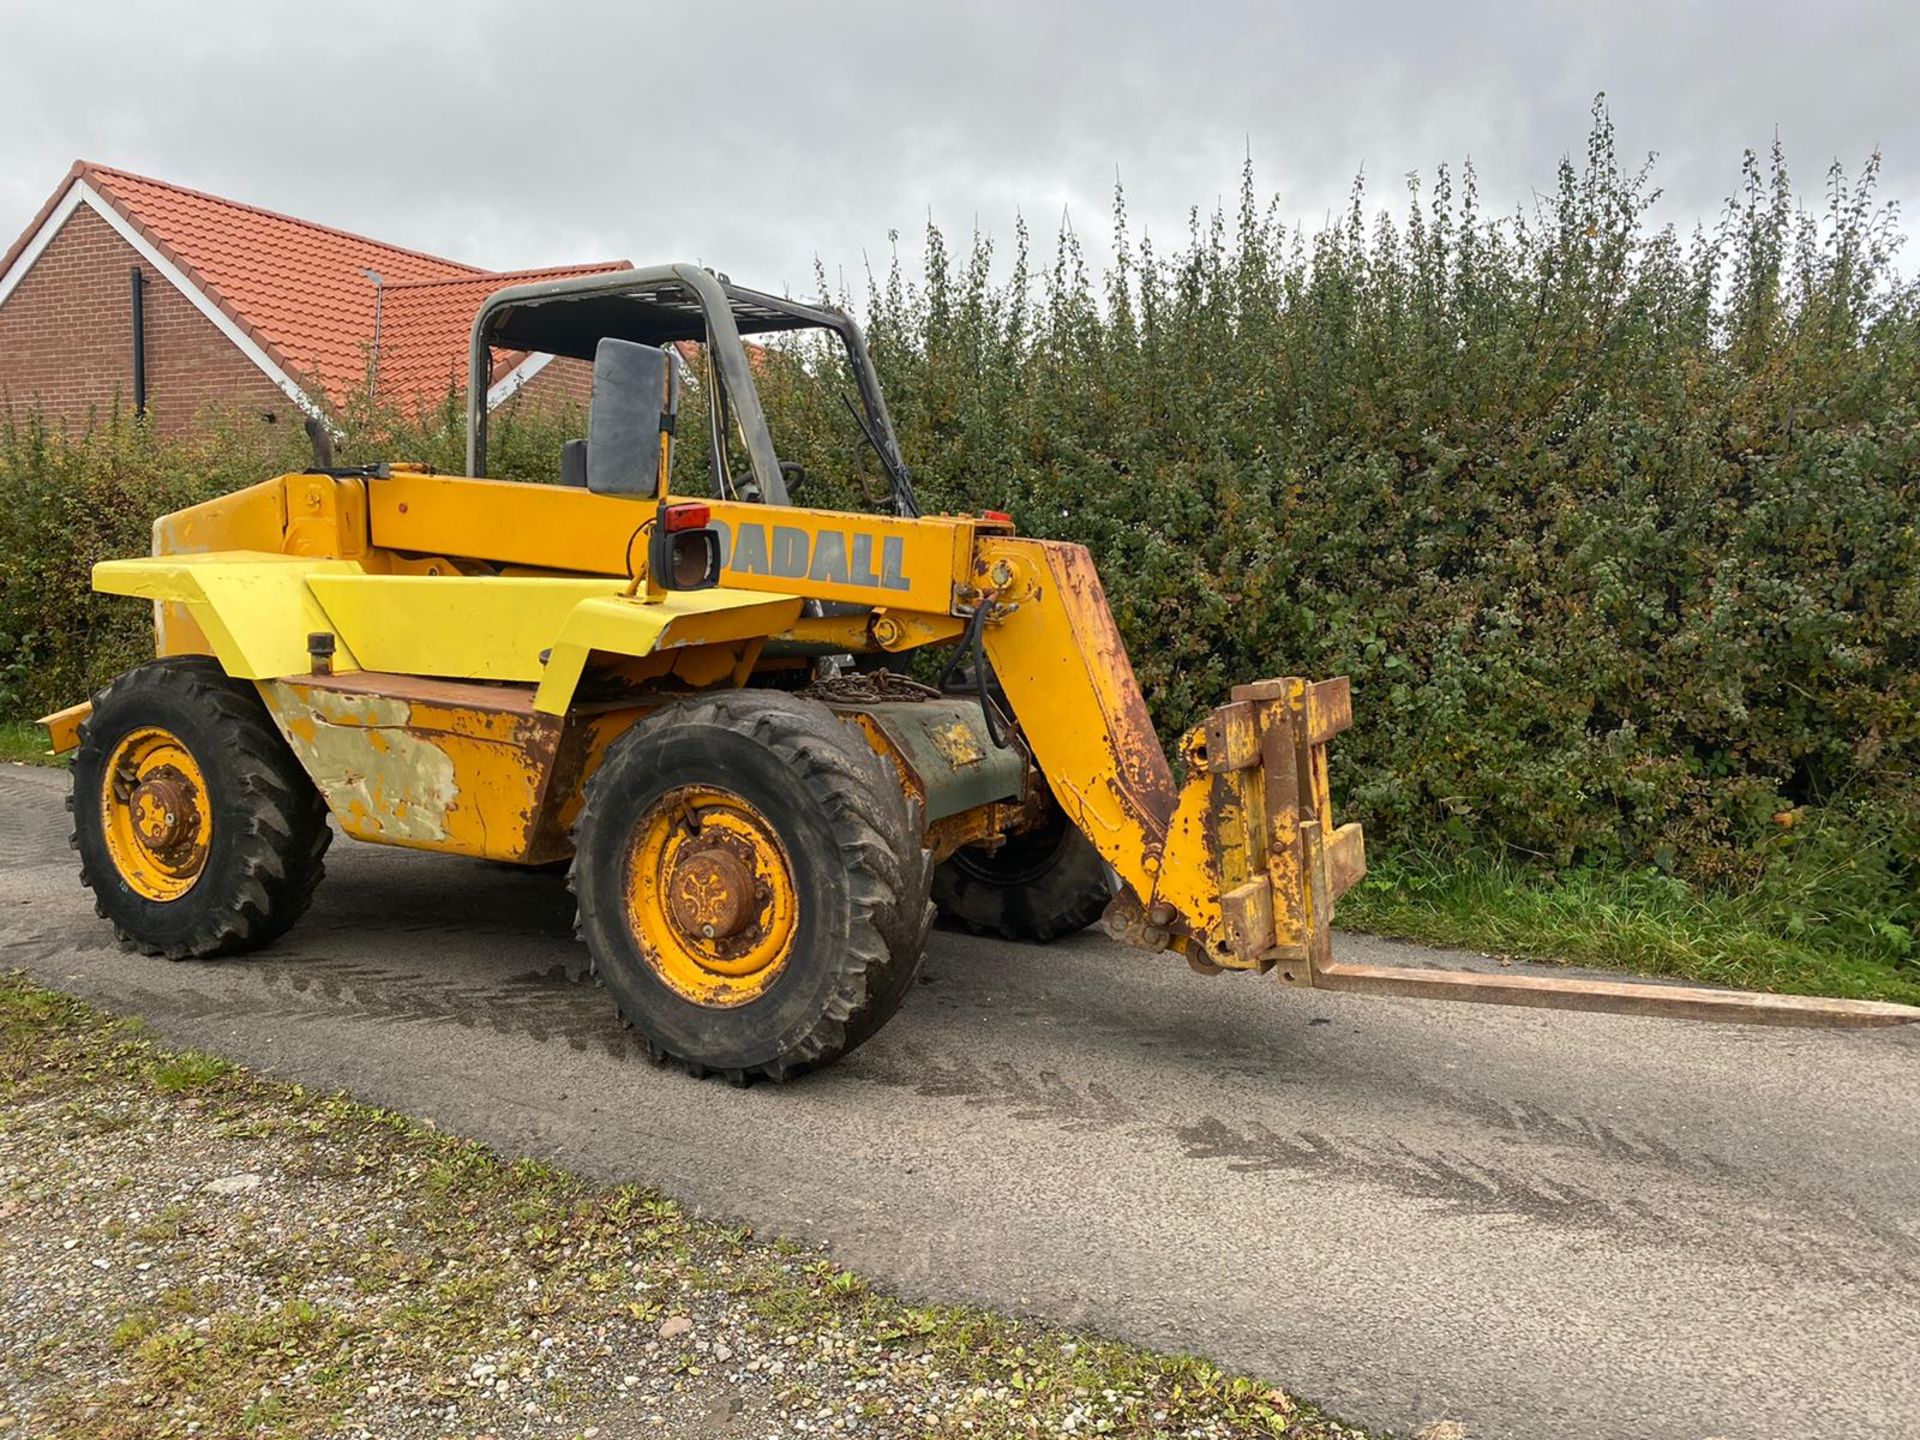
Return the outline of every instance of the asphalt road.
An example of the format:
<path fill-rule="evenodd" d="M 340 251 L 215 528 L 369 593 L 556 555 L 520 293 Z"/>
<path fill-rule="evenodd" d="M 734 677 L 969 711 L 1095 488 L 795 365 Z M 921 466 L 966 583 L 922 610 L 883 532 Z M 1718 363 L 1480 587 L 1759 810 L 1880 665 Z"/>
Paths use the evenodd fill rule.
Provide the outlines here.
<path fill-rule="evenodd" d="M 909 1296 L 989 1303 L 1256 1370 L 1359 1422 L 1404 1432 L 1445 1416 L 1480 1440 L 1914 1437 L 1920 1428 L 1920 1032 L 1833 1033 L 1700 1025 L 1287 992 L 1244 975 L 1209 979 L 1089 936 L 1039 949 L 935 933 L 924 982 L 892 1025 L 837 1068 L 794 1085 L 738 1090 L 651 1068 L 624 1036 L 570 936 L 571 904 L 560 878 L 337 842 L 316 909 L 290 937 L 255 958 L 174 965 L 120 953 L 77 884 L 60 806 L 64 774 L 0 768 L 0 961 L 153 1024 L 168 1040 L 215 1048 L 263 1070 L 424 1116 L 512 1153 L 536 1155 L 595 1176 L 652 1181 L 699 1210 L 829 1245 L 841 1261 Z M 1459 958 L 1345 936 L 1342 953 L 1410 964 Z"/>

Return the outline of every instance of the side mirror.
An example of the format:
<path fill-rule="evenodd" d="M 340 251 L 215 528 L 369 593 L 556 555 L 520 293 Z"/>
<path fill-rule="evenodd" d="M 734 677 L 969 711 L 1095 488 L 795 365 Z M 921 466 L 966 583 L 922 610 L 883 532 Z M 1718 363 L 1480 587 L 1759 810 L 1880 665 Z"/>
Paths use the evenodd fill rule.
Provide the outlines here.
<path fill-rule="evenodd" d="M 661 493 L 670 468 L 672 434 L 678 401 L 681 361 L 677 351 L 608 337 L 599 341 L 595 352 L 586 463 L 586 488 L 595 493 L 653 499 Z"/>

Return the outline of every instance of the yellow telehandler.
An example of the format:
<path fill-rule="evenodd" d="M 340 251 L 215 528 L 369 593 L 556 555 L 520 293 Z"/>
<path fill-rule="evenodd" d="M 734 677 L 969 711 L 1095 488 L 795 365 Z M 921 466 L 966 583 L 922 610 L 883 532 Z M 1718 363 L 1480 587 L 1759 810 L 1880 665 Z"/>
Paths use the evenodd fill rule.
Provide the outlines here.
<path fill-rule="evenodd" d="M 844 312 L 741 288 L 701 266 L 671 265 L 505 289 L 484 302 L 471 331 L 467 477 L 400 463 L 283 475 L 158 520 L 151 557 L 99 564 L 95 588 L 153 602 L 157 658 L 45 722 L 57 751 L 72 750 L 74 842 L 98 909 L 130 947 L 164 958 L 219 956 L 269 943 L 309 906 L 333 823 L 354 838 L 533 866 L 570 860 L 581 933 L 599 978 L 654 1056 L 702 1074 L 783 1079 L 834 1060 L 883 1025 L 911 987 L 935 908 L 978 931 L 1045 940 L 1103 920 L 1112 935 L 1151 951 L 1177 951 L 1196 972 L 1260 971 L 1292 986 L 1784 1023 L 1863 1024 L 1920 1020 L 1920 1010 L 1877 1003 L 1341 964 L 1329 952 L 1334 900 L 1365 873 L 1360 827 L 1333 823 L 1325 748 L 1352 720 L 1346 680 L 1265 679 L 1241 686 L 1181 742 L 1178 780 L 1159 744 L 1090 557 L 1083 547 L 1017 536 L 1006 515 L 922 516 L 860 330 Z M 778 455 L 755 385 L 772 352 L 741 337 L 804 330 L 843 348 L 857 435 L 886 474 L 881 514 L 794 505 L 804 473 Z M 592 361 L 589 434 L 556 457 L 556 484 L 485 480 L 490 362 L 495 347 Z M 671 467 L 685 355 L 701 354 L 710 474 L 680 476 Z M 904 657 L 931 646 L 954 652 L 939 686 L 903 679 Z"/>

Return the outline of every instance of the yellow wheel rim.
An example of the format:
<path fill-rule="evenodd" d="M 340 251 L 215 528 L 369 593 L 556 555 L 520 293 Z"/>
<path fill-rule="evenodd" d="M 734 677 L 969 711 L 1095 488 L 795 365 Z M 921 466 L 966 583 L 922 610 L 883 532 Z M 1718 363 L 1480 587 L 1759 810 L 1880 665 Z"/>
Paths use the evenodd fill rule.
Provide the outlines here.
<path fill-rule="evenodd" d="M 672 990 L 695 1003 L 720 1009 L 747 1003 L 765 992 L 787 964 L 794 942 L 799 907 L 790 859 L 780 837 L 766 817 L 742 797 L 711 787 L 685 786 L 663 794 L 637 819 L 628 858 L 627 907 L 631 930 L 646 961 Z"/>
<path fill-rule="evenodd" d="M 131 732 L 117 744 L 107 762 L 100 797 L 102 828 L 108 851 L 122 879 L 137 895 L 161 903 L 179 898 L 194 886 L 206 861 L 213 830 L 204 772 L 182 741 L 162 727 L 142 727 Z"/>

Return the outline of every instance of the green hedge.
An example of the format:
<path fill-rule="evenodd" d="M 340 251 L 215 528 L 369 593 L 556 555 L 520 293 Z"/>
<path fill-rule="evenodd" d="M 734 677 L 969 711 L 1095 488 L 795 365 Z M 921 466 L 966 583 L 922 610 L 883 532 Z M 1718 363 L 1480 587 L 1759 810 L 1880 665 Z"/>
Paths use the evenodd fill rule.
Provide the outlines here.
<path fill-rule="evenodd" d="M 1095 277 L 1069 233 L 1044 271 L 1033 268 L 1023 227 L 1009 256 L 979 237 L 961 257 L 929 229 L 922 282 L 907 283 L 897 260 L 858 303 L 928 509 L 1009 508 L 1025 530 L 1091 546 L 1162 730 L 1184 727 L 1239 679 L 1281 673 L 1352 675 L 1358 723 L 1335 747 L 1343 806 L 1371 827 L 1374 846 L 1489 852 L 1550 869 L 1653 867 L 1694 883 L 1760 894 L 1787 924 L 1850 917 L 1862 944 L 1911 954 L 1920 903 L 1920 293 L 1891 270 L 1892 215 L 1876 198 L 1877 159 L 1852 181 L 1835 169 L 1812 215 L 1797 205 L 1779 157 L 1747 157 L 1739 192 L 1716 223 L 1686 236 L 1650 224 L 1650 176 L 1621 166 L 1599 110 L 1586 152 L 1532 210 L 1490 217 L 1479 208 L 1471 172 L 1442 172 L 1398 211 L 1369 217 L 1359 188 L 1342 222 L 1313 235 L 1284 228 L 1247 177 L 1235 212 L 1198 215 L 1173 247 L 1139 236 L 1115 195 L 1116 260 Z M 182 450 L 111 423 L 63 439 L 29 425 L 0 434 L 0 703 L 12 713 L 69 699 L 138 651 L 140 617 L 84 591 L 91 559 L 142 549 L 153 512 L 268 472 L 257 435 L 237 432 Z M 824 477 L 845 473 L 851 452 L 833 357 L 803 347 L 796 365 L 768 365 L 761 384 L 782 452 Z M 361 416 L 354 445 L 459 465 L 454 404 L 412 428 Z M 561 426 L 529 420 L 497 437 L 503 472 L 549 473 Z M 814 504 L 844 492 L 823 477 Z"/>
<path fill-rule="evenodd" d="M 1746 157 L 1738 193 L 1715 223 L 1687 236 L 1650 224 L 1650 174 L 1622 167 L 1600 107 L 1584 157 L 1563 163 L 1555 191 L 1521 214 L 1484 215 L 1469 170 L 1416 185 L 1404 210 L 1368 218 L 1359 188 L 1342 223 L 1313 235 L 1285 229 L 1246 177 L 1236 212 L 1197 215 L 1176 246 L 1139 237 L 1115 195 L 1116 260 L 1096 278 L 1068 233 L 1044 273 L 1032 273 L 1024 229 L 1007 257 L 978 236 L 961 257 L 930 229 L 922 285 L 885 272 L 861 304 L 909 459 L 934 507 L 1011 509 L 1024 530 L 1091 546 L 1163 732 L 1188 724 L 1237 680 L 1276 673 L 1350 674 L 1358 721 L 1334 748 L 1343 802 L 1386 848 L 1491 852 L 1552 870 L 1649 866 L 1697 883 L 1759 892 L 1765 912 L 1817 922 L 1845 917 L 1862 944 L 1911 954 L 1920 902 L 1920 291 L 1892 271 L 1893 212 L 1876 201 L 1877 157 L 1852 181 L 1835 168 L 1809 215 L 1796 202 L 1780 155 Z M 822 410 L 797 384 L 780 402 L 825 434 Z"/>
<path fill-rule="evenodd" d="M 153 518 L 287 468 L 271 443 L 276 434 L 255 426 L 215 424 L 205 438 L 181 446 L 162 443 L 142 423 L 115 412 L 77 430 L 49 428 L 35 411 L 22 416 L 0 412 L 0 718 L 24 719 L 83 698 L 118 671 L 152 654 L 151 610 L 138 602 L 96 595 L 90 589 L 90 569 L 97 560 L 149 553 Z"/>

